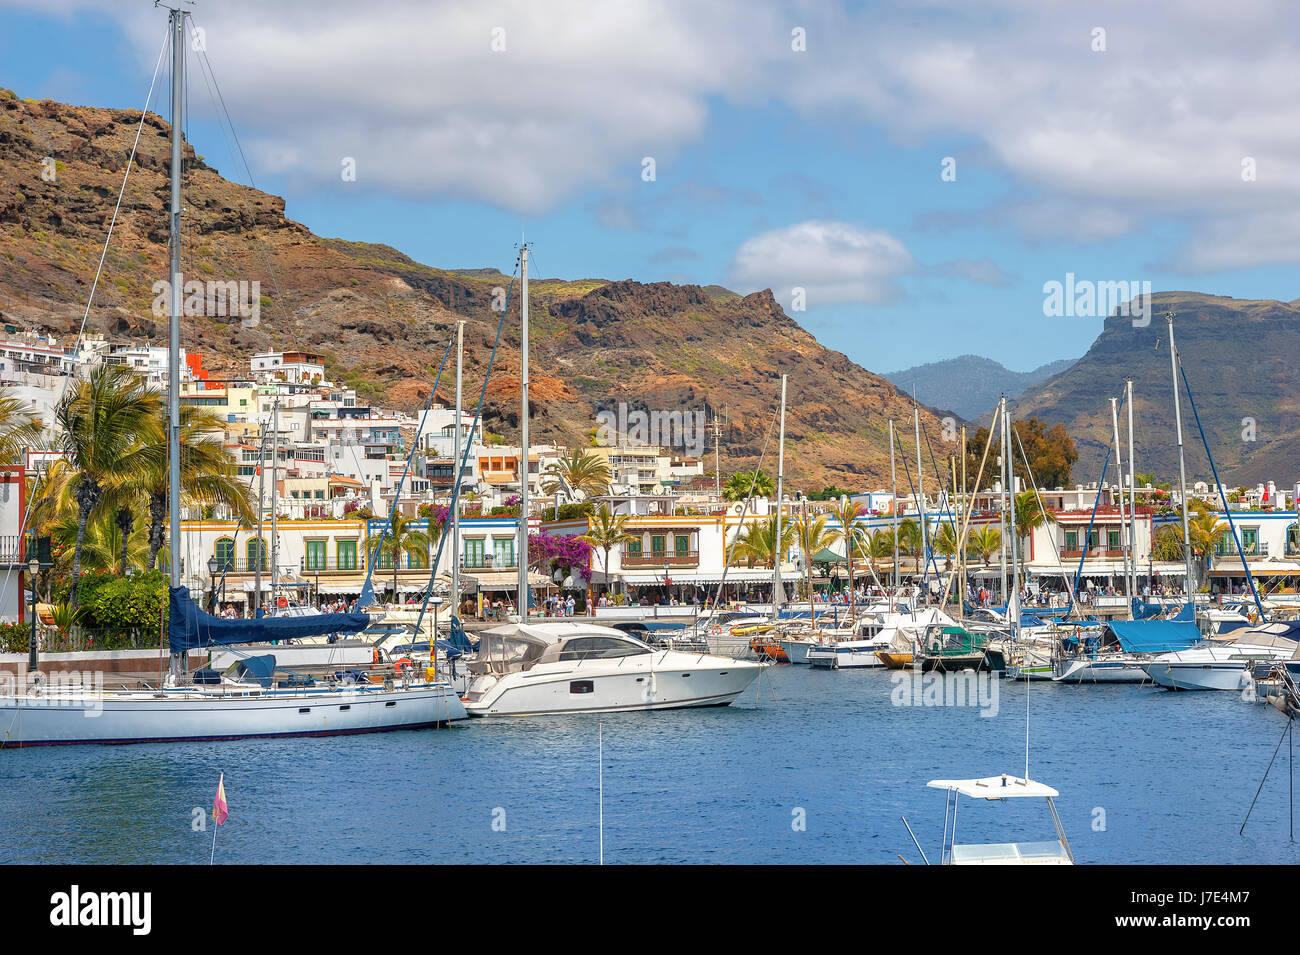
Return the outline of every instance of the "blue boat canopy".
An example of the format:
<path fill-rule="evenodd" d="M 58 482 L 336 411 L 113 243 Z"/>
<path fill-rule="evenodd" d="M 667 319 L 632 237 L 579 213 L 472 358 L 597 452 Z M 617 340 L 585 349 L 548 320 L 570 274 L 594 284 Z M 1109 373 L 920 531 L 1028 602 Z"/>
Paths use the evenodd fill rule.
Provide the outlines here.
<path fill-rule="evenodd" d="M 1114 621 L 1108 624 L 1109 628 L 1119 641 L 1125 651 L 1135 653 L 1148 653 L 1167 652 L 1186 649 L 1202 641 L 1204 637 L 1193 622 L 1173 620 L 1139 620 L 1135 621 Z"/>
<path fill-rule="evenodd" d="M 202 611 L 193 601 L 185 587 L 172 587 L 169 596 L 169 644 L 172 653 L 181 653 L 208 647 L 269 642 L 331 634 L 360 632 L 371 624 L 372 616 L 362 613 L 326 614 L 286 617 L 265 617 L 255 620 L 220 618 Z"/>

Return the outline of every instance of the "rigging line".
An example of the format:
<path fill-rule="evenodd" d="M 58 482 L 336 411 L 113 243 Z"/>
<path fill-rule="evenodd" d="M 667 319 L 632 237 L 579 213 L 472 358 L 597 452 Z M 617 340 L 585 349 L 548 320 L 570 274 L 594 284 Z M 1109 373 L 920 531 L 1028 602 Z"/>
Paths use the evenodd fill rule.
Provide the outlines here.
<path fill-rule="evenodd" d="M 452 521 L 456 517 L 461 488 L 461 478 L 474 442 L 474 436 L 479 426 L 489 383 L 509 312 L 509 304 L 520 263 L 518 258 L 507 291 L 492 351 L 486 368 L 473 422 L 466 438 L 461 460 L 457 464 L 453 477 L 453 490 L 450 503 L 448 519 L 443 525 L 436 554 L 431 564 L 429 583 L 426 587 L 414 630 L 413 636 L 418 638 L 424 617 L 435 586 L 436 577 Z M 516 596 L 524 602 L 521 620 L 526 619 L 527 611 L 526 603 L 527 594 Z M 528 461 L 522 463 L 522 480 L 528 480 Z M 527 560 L 527 553 L 516 556 L 516 560 Z M 518 516 L 521 521 L 527 521 L 527 515 L 522 513 Z M 452 554 L 453 560 L 461 560 L 460 554 Z M 451 608 L 453 614 L 460 608 Z M 460 420 L 455 425 L 460 428 Z M 525 532 L 525 545 L 528 536 Z"/>
<path fill-rule="evenodd" d="M 236 152 L 245 172 L 250 188 L 257 190 L 256 182 L 229 113 L 219 84 L 205 48 L 200 48 L 198 60 L 214 109 L 219 109 L 220 117 L 224 117 L 225 126 L 221 127 L 228 146 L 233 139 L 232 159 Z M 284 293 L 264 242 L 259 234 L 254 230 L 254 239 L 277 295 L 284 304 L 286 313 L 291 316 L 288 297 Z M 296 329 L 293 322 L 289 322 L 289 335 L 297 349 Z M 241 198 L 244 208 L 248 209 L 248 198 Z M 194 18 L 190 15 L 191 22 L 197 28 Z M 225 136 L 228 128 L 229 136 Z"/>
<path fill-rule="evenodd" d="M 400 478 L 394 492 L 393 503 L 390 509 L 387 521 L 375 546 L 373 554 L 368 554 L 367 574 L 362 589 L 362 599 L 364 599 L 371 582 L 371 577 L 382 546 L 392 525 L 398 509 L 401 494 L 414 457 L 419 447 L 419 441 L 436 395 L 446 363 L 456 336 L 454 328 L 441 360 L 437 374 L 408 455 Z M 395 590 L 394 603 L 401 603 Z M 395 564 L 400 562 L 400 553 L 395 558 Z M 373 587 L 369 592 L 373 599 Z"/>
<path fill-rule="evenodd" d="M 1267 619 L 1255 585 L 1254 578 L 1245 557 L 1226 497 L 1226 493 L 1218 475 L 1205 432 L 1201 424 L 1198 411 L 1190 390 L 1190 385 L 1183 366 L 1180 359 L 1178 366 L 1193 414 L 1205 448 L 1231 533 L 1248 580 L 1261 620 Z M 1193 595 L 1187 595 L 1194 606 L 1195 600 Z M 1191 546 L 1189 541 L 1185 546 Z"/>
<path fill-rule="evenodd" d="M 764 445 L 761 451 L 759 460 L 751 477 L 751 486 L 738 520 L 736 539 L 733 543 L 733 548 L 740 540 L 740 533 L 743 528 L 745 517 L 753 500 L 758 474 L 761 468 L 779 414 L 779 410 L 774 412 L 765 435 Z M 721 591 L 725 584 L 731 561 L 724 559 L 723 573 L 714 594 L 713 605 L 715 612 L 721 595 Z M 774 563 L 780 559 L 781 542 L 773 539 L 773 557 Z M 723 533 L 724 558 L 726 549 L 725 510 L 724 512 Z M 782 507 L 783 502 L 777 501 L 778 512 Z M 775 593 L 772 600 L 775 602 Z"/>
<path fill-rule="evenodd" d="M 1013 426 L 1011 432 L 1018 446 L 1038 504 L 1040 513 L 1046 515 L 1047 511 L 1043 503 L 1039 490 L 1036 479 L 1019 435 Z M 1056 544 L 1055 535 L 1053 534 L 1048 536 L 1057 564 L 1061 565 L 1061 556 Z"/>

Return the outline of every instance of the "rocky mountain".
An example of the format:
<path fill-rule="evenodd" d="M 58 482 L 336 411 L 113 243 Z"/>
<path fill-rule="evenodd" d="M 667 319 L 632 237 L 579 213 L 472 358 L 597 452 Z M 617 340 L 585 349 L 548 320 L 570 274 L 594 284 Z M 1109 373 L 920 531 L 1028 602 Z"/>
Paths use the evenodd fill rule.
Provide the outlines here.
<path fill-rule="evenodd" d="M 1289 488 L 1300 475 L 1300 301 L 1244 300 L 1187 292 L 1155 294 L 1149 324 L 1136 328 L 1132 318 L 1112 316 L 1086 354 L 1068 370 L 1027 390 L 1013 405 L 1015 416 L 1036 416 L 1049 422 L 1064 422 L 1079 446 L 1080 456 L 1074 470 L 1075 481 L 1096 481 L 1112 434 L 1109 396 L 1121 396 L 1125 377 L 1134 378 L 1136 470 L 1155 473 L 1163 480 L 1177 480 L 1178 463 L 1166 313 L 1174 313 L 1174 338 L 1222 479 L 1227 483 L 1252 485 L 1272 479 Z M 1189 479 L 1211 479 L 1210 466 L 1184 392 L 1182 412 Z M 1121 421 L 1121 435 L 1126 436 L 1126 421 Z"/>
<path fill-rule="evenodd" d="M 949 409 L 967 420 L 973 420 L 989 412 L 1001 395 L 1017 396 L 1031 386 L 1063 372 L 1074 364 L 1073 358 L 1050 362 L 1028 372 L 1015 372 L 991 359 L 973 355 L 964 355 L 956 358 L 924 364 L 900 371 L 885 374 L 884 377 L 909 395 L 914 387 L 919 401 L 931 407 Z"/>
<path fill-rule="evenodd" d="M 598 424 L 596 415 L 625 401 L 633 409 L 725 412 L 728 427 L 722 438 L 723 472 L 757 464 L 775 470 L 776 438 L 773 423 L 782 372 L 789 375 L 786 466 L 796 485 L 878 487 L 888 480 L 887 419 L 911 417 L 911 403 L 893 385 L 819 343 L 783 311 L 768 290 L 742 297 L 723 288 L 591 279 L 531 282 L 530 387 L 533 441 L 586 442 Z M 285 200 L 228 181 L 186 146 L 183 269 L 187 278 L 210 282 L 260 281 L 258 319 L 198 314 L 183 323 L 184 344 L 216 374 L 245 370 L 251 354 L 271 347 L 322 352 L 330 375 L 376 403 L 414 410 L 426 400 L 445 344 L 459 319 L 466 319 L 467 395 L 476 399 L 499 318 L 492 301 L 509 279 L 492 269 L 450 270 L 426 266 L 387 246 L 320 237 L 285 216 Z M 35 324 L 68 339 L 78 330 L 141 114 L 137 111 L 91 108 L 22 100 L 0 89 L 0 321 L 14 328 Z M 153 283 L 167 277 L 168 123 L 152 114 L 145 117 L 143 133 L 87 325 L 119 339 L 163 341 L 167 317 L 155 313 Z M 514 441 L 518 431 L 519 334 L 514 302 L 488 393 L 486 428 Z M 938 454 L 940 426 L 928 410 L 923 417 Z M 441 401 L 454 397 L 449 375 L 438 390 Z"/>

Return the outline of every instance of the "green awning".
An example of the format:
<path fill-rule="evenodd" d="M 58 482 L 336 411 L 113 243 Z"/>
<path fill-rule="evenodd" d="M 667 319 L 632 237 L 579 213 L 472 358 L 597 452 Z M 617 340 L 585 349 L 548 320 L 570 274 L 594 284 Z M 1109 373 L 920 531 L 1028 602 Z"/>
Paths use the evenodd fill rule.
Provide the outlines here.
<path fill-rule="evenodd" d="M 828 548 L 823 548 L 813 556 L 812 563 L 841 563 L 845 562 L 845 558 Z"/>

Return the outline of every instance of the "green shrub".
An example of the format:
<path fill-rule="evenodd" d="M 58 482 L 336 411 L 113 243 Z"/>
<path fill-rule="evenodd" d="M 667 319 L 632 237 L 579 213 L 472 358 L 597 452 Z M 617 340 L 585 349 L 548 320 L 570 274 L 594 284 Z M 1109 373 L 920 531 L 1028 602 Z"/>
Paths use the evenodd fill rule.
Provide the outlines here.
<path fill-rule="evenodd" d="M 30 624 L 6 623 L 0 623 L 0 652 L 9 653 L 27 653 L 29 649 L 30 631 Z"/>

